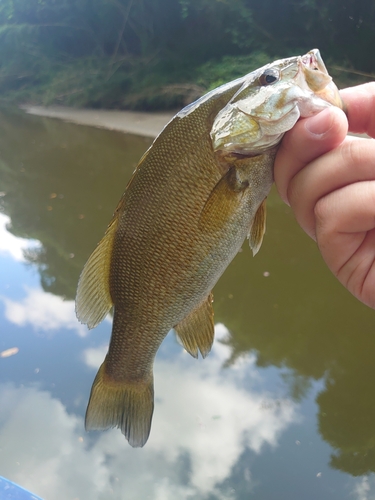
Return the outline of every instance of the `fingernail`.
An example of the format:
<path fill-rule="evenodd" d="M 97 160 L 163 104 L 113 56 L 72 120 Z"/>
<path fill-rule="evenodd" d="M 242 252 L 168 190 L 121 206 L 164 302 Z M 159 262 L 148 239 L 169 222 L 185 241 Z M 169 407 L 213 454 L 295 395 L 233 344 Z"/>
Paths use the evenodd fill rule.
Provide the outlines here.
<path fill-rule="evenodd" d="M 312 117 L 305 120 L 305 126 L 308 131 L 314 135 L 318 136 L 322 136 L 328 132 L 332 127 L 332 123 L 333 121 L 330 107 L 322 111 L 316 115 Z"/>

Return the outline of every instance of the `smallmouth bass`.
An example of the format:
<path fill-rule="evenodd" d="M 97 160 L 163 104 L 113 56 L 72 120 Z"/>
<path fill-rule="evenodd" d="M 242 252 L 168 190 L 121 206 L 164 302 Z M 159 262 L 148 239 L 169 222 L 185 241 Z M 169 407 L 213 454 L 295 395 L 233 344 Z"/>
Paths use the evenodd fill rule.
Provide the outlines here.
<path fill-rule="evenodd" d="M 133 447 L 144 446 L 149 436 L 154 405 L 153 384 L 153 363 L 158 347 L 173 327 L 185 349 L 194 357 L 205 356 L 210 352 L 214 336 L 213 303 L 212 289 L 247 237 L 254 256 L 260 248 L 265 230 L 267 196 L 273 183 L 273 165 L 278 146 L 285 132 L 293 127 L 299 117 L 310 116 L 331 105 L 343 107 L 338 91 L 326 69 L 319 52 L 316 48 L 305 55 L 276 61 L 210 92 L 178 113 L 167 125 L 141 159 L 120 201 L 104 236 L 88 260 L 81 274 L 77 290 L 76 311 L 80 321 L 94 329 L 114 305 L 112 334 L 107 355 L 97 374 L 92 387 L 85 420 L 86 430 L 99 430 L 118 426 Z"/>

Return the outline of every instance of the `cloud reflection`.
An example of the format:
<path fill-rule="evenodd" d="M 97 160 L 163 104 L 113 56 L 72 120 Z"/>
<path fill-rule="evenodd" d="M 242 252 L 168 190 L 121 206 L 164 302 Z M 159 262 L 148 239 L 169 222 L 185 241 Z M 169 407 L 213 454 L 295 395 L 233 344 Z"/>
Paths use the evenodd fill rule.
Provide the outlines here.
<path fill-rule="evenodd" d="M 356 484 L 352 491 L 352 495 L 355 500 L 375 500 L 374 486 L 374 482 L 372 479 L 372 487 L 371 487 L 369 478 L 368 476 L 364 476 L 358 479 Z"/>
<path fill-rule="evenodd" d="M 12 222 L 9 217 L 5 215 L 0 213 L 0 253 L 6 254 L 10 254 L 13 259 L 17 261 L 25 261 L 24 250 L 40 246 L 40 243 L 36 240 L 27 239 L 21 238 L 15 236 L 7 230 L 7 226 Z"/>
<path fill-rule="evenodd" d="M 87 334 L 87 328 L 79 323 L 76 317 L 74 307 L 74 301 L 65 301 L 61 298 L 53 294 L 47 293 L 40 289 L 25 287 L 26 296 L 18 302 L 5 297 L 0 297 L 5 306 L 5 316 L 8 321 L 19 326 L 31 325 L 36 329 L 48 331 L 64 328 L 75 330 L 81 337 Z"/>
<path fill-rule="evenodd" d="M 182 450 L 190 455 L 191 465 L 190 483 L 201 493 L 211 493 L 215 486 L 229 476 L 232 468 L 246 447 L 258 453 L 265 444 L 276 446 L 279 434 L 295 417 L 295 406 L 288 400 L 275 400 L 270 394 L 252 391 L 251 384 L 260 377 L 255 368 L 255 360 L 252 356 L 241 362 L 241 368 L 236 370 L 228 369 L 222 370 L 222 358 L 219 354 L 225 348 L 230 356 L 230 349 L 217 343 L 219 353 L 214 349 L 209 363 L 198 363 L 194 366 L 183 366 L 177 362 L 160 362 L 156 376 L 156 395 L 164 398 L 156 404 L 154 422 L 149 448 L 162 449 L 169 462 L 175 461 Z"/>
<path fill-rule="evenodd" d="M 235 365 L 226 369 L 222 368 L 225 361 L 230 358 L 231 348 L 217 340 L 229 334 L 223 325 L 216 325 L 216 340 L 209 358 L 202 362 L 193 361 L 183 350 L 176 360 L 157 360 L 155 368 L 155 384 L 156 402 L 153 424 L 150 438 L 145 449 L 156 457 L 162 455 L 168 469 L 173 470 L 184 456 L 189 464 L 189 481 L 184 494 L 181 490 L 177 496 L 161 494 L 160 498 L 186 498 L 190 498 L 191 491 L 204 496 L 214 493 L 218 495 L 217 486 L 230 476 L 232 469 L 245 449 L 248 448 L 259 454 L 265 445 L 276 446 L 278 437 L 289 424 L 298 420 L 295 405 L 288 399 L 279 399 L 265 391 L 256 391 L 252 386 L 261 385 L 262 380 L 255 366 L 255 357 L 250 355 L 239 359 Z M 91 367 L 98 368 L 106 352 L 106 345 L 96 349 L 87 349 L 84 353 L 85 363 Z M 168 488 L 181 488 L 170 479 L 158 484 L 160 492 Z"/>
<path fill-rule="evenodd" d="M 68 414 L 61 402 L 53 398 L 47 391 L 40 391 L 35 387 L 24 387 L 16 388 L 9 384 L 1 384 L 0 389 L 1 455 L 0 462 L 2 475 L 35 492 L 45 498 L 64 499 L 70 498 L 91 499 L 101 498 L 97 495 L 97 489 L 101 490 L 103 485 L 108 483 L 107 471 L 100 462 L 105 458 L 101 455 L 89 453 L 79 437 L 82 432 L 82 419 L 74 415 Z"/>
<path fill-rule="evenodd" d="M 145 449 L 131 449 L 117 429 L 104 433 L 94 433 L 88 438 L 83 429 L 83 418 L 68 413 L 60 401 L 34 386 L 17 388 L 9 384 L 0 384 L 0 437 L 2 445 L 0 453 L 0 465 L 3 475 L 34 491 L 42 497 L 60 500 L 68 498 L 97 500 L 150 498 L 158 500 L 189 500 L 214 496 L 218 499 L 229 500 L 234 496 L 221 485 L 224 481 L 230 479 L 233 468 L 247 448 L 259 454 L 265 446 L 276 446 L 279 436 L 291 423 L 299 420 L 296 406 L 288 399 L 280 399 L 264 390 L 258 390 L 263 381 L 256 368 L 254 356 L 246 356 L 233 367 L 222 369 L 223 363 L 231 354 L 229 347 L 216 340 L 210 357 L 203 362 L 192 361 L 184 351 L 173 361 L 162 359 L 156 361 L 155 372 L 157 401 L 151 435 Z M 86 365 L 96 368 L 103 358 L 106 347 L 87 349 L 83 354 Z M 221 324 L 216 329 L 219 338 L 226 334 L 225 328 Z"/>

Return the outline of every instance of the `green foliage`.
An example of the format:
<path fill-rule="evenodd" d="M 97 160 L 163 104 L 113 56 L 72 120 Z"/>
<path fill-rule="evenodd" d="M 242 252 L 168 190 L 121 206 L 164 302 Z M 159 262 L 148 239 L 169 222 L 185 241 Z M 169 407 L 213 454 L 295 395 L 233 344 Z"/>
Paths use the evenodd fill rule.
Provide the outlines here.
<path fill-rule="evenodd" d="M 224 56 L 220 61 L 211 60 L 197 68 L 197 82 L 201 85 L 209 90 L 248 73 L 270 62 L 270 56 L 263 52 L 254 52 L 250 55 L 240 56 Z"/>
<path fill-rule="evenodd" d="M 338 65 L 369 73 L 375 73 L 375 59 L 369 56 L 375 45 L 375 8 L 372 0 L 304 0 L 300 2 L 265 0 L 258 2 L 251 0 L 0 0 L 0 94 L 3 99 L 21 101 L 54 102 L 82 106 L 128 107 L 154 109 L 166 107 L 179 107 L 208 89 L 245 73 L 277 56 L 283 57 L 308 50 L 318 45 L 325 59 L 330 59 Z"/>

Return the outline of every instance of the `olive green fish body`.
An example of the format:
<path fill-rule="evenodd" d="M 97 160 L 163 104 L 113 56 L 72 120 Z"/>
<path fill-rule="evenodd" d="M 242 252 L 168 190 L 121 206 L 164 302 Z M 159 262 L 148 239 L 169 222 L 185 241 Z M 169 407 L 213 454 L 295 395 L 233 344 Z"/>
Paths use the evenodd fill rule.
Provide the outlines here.
<path fill-rule="evenodd" d="M 235 212 L 222 207 L 219 199 L 205 214 L 206 204 L 222 177 L 218 168 L 208 132 L 211 126 L 196 128 L 194 115 L 181 119 L 181 125 L 175 133 L 160 138 L 158 154 L 148 153 L 139 167 L 123 199 L 118 215 L 118 228 L 113 241 L 110 271 L 110 293 L 114 306 L 114 316 L 112 336 L 105 364 L 105 372 L 109 380 L 120 385 L 132 383 L 152 395 L 152 368 L 155 355 L 163 339 L 172 327 L 177 327 L 185 317 L 199 305 L 208 303 L 207 319 L 209 332 L 197 332 L 198 342 L 188 349 L 196 357 L 198 348 L 204 356 L 210 351 L 213 338 L 213 326 L 210 293 L 216 282 L 237 253 L 250 230 L 252 220 L 258 207 L 266 196 L 272 184 L 272 161 L 260 161 L 259 157 L 249 159 L 250 166 L 242 165 L 238 169 L 241 180 L 229 179 L 228 186 L 232 188 L 234 198 L 238 198 Z M 143 430 L 151 419 L 153 406 L 149 405 L 145 423 L 138 431 L 125 426 L 123 431 L 133 445 L 143 444 L 148 435 Z M 87 426 L 104 427 L 117 425 L 117 421 L 99 422 L 88 413 Z M 265 188 L 253 192 L 247 188 L 254 179 Z M 178 146 L 183 138 L 186 142 L 186 150 L 182 153 Z M 227 171 L 235 174 L 236 166 Z M 140 413 L 145 413 L 143 406 Z"/>
<path fill-rule="evenodd" d="M 269 154 L 240 161 L 250 166 L 232 167 L 228 172 L 235 174 L 238 170 L 245 184 L 236 194 L 235 175 L 226 185 L 232 183 L 233 197 L 239 199 L 236 210 L 231 210 L 220 200 L 205 214 L 206 204 L 222 177 L 219 171 L 207 129 L 202 130 L 199 137 L 194 126 L 195 120 L 190 124 L 181 123 L 181 134 L 190 146 L 180 158 L 174 159 L 173 150 L 178 151 L 180 135 L 176 134 L 155 144 L 155 148 L 160 147 L 164 154 L 153 154 L 154 148 L 144 159 L 132 181 L 119 216 L 119 227 L 114 240 L 111 264 L 110 291 L 116 311 L 120 309 L 128 316 L 126 321 L 139 328 L 138 323 L 142 321 L 142 329 L 154 332 L 161 330 L 166 333 L 183 319 L 189 311 L 204 299 L 241 246 L 250 230 L 251 222 L 259 205 L 267 195 L 272 183 L 272 161 L 265 161 Z M 164 152 L 162 148 L 164 140 L 170 146 L 173 152 Z M 248 187 L 250 182 L 256 188 L 258 183 L 263 189 L 252 189 Z M 163 170 L 159 178 L 160 164 Z"/>
<path fill-rule="evenodd" d="M 110 292 L 116 312 L 121 310 L 126 324 L 133 330 L 141 330 L 162 339 L 191 309 L 205 298 L 210 291 L 207 287 L 212 283 L 214 273 L 204 263 L 208 254 L 221 238 L 217 233 L 215 239 L 209 238 L 198 226 L 201 213 L 210 193 L 221 178 L 215 160 L 208 131 L 210 127 L 210 111 L 216 107 L 214 102 L 197 115 L 191 115 L 182 119 L 175 119 L 154 144 L 139 165 L 124 196 L 118 216 L 118 229 L 114 238 L 110 277 Z M 151 341 L 149 337 L 142 342 Z M 196 275 L 200 267 L 200 276 Z"/>
<path fill-rule="evenodd" d="M 119 426 L 132 446 L 143 446 L 149 435 L 153 410 L 153 363 L 157 350 L 170 329 L 174 328 L 186 350 L 195 357 L 207 355 L 212 346 L 214 330 L 211 290 L 248 236 L 254 255 L 260 247 L 265 229 L 265 200 L 273 183 L 273 161 L 284 129 L 298 119 L 294 103 L 301 100 L 300 91 L 295 92 L 293 85 L 279 88 L 287 107 L 273 128 L 269 124 L 269 100 L 265 99 L 262 108 L 257 100 L 255 116 L 249 112 L 249 94 L 262 87 L 261 80 L 266 73 L 261 69 L 212 92 L 178 114 L 165 128 L 141 160 L 118 206 L 105 235 L 93 253 L 82 272 L 77 294 L 77 316 L 91 327 L 97 326 L 113 304 L 114 314 L 112 334 L 108 353 L 93 384 L 86 416 L 86 429 L 102 429 Z M 294 59 L 278 61 L 277 68 L 288 68 Z M 316 84 L 316 75 L 309 76 Z M 280 127 L 282 119 L 288 122 Z M 270 139 L 264 138 L 264 134 L 270 134 Z M 262 113 L 266 117 L 262 126 Z"/>

